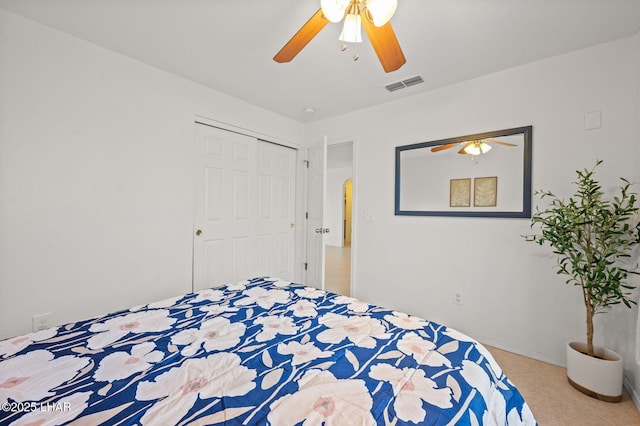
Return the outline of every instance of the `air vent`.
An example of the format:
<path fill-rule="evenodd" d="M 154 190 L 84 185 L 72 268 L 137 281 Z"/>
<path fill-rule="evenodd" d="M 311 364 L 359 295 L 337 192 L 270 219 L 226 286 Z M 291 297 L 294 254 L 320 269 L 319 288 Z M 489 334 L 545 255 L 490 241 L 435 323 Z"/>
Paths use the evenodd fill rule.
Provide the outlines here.
<path fill-rule="evenodd" d="M 425 82 L 424 81 L 421 76 L 416 76 L 402 81 L 403 84 L 407 87 L 408 87 Z"/>
<path fill-rule="evenodd" d="M 408 87 L 423 83 L 424 81 L 421 76 L 416 76 L 404 80 L 386 85 L 385 87 L 389 92 L 393 92 Z"/>
<path fill-rule="evenodd" d="M 402 89 L 406 87 L 402 82 L 395 82 L 397 83 L 393 83 L 386 86 L 384 87 L 390 92 L 391 92 Z"/>

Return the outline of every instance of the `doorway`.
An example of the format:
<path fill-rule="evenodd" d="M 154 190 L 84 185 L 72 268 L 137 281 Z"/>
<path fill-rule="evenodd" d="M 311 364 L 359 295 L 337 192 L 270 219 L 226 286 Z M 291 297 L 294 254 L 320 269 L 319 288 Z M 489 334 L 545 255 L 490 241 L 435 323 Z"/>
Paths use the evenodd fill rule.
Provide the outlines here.
<path fill-rule="evenodd" d="M 344 218 L 343 235 L 343 247 L 351 247 L 352 223 L 352 211 L 353 179 L 349 178 L 345 183 L 343 192 L 344 196 L 344 205 L 343 214 Z"/>
<path fill-rule="evenodd" d="M 352 211 L 353 193 L 353 141 L 329 144 L 327 148 L 325 222 L 332 231 L 326 236 L 325 253 L 325 289 L 346 296 L 350 296 L 351 288 Z"/>

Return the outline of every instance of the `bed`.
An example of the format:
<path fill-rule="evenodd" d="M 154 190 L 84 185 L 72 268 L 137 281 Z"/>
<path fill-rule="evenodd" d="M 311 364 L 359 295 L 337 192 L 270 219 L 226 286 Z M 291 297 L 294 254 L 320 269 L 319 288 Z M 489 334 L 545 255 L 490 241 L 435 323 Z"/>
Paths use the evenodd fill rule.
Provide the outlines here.
<path fill-rule="evenodd" d="M 370 425 L 377 424 L 472 425 L 536 425 L 535 419 L 523 398 L 486 349 L 466 335 L 436 323 L 346 297 L 278 279 L 260 278 L 184 295 L 100 317 L 0 341 L 0 425 L 76 424 L 87 425 L 187 425 L 223 424 L 236 425 Z"/>

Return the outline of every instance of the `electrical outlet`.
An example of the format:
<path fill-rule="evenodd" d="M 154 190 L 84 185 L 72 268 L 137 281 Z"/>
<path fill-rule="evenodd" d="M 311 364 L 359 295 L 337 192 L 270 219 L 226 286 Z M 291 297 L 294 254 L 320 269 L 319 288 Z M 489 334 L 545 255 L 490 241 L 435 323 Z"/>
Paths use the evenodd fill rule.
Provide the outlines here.
<path fill-rule="evenodd" d="M 463 305 L 463 296 L 462 292 L 458 291 L 459 290 L 454 290 L 453 295 L 453 303 L 459 305 Z"/>
<path fill-rule="evenodd" d="M 35 332 L 47 329 L 52 326 L 52 313 L 46 313 L 44 314 L 36 315 L 32 317 L 33 332 Z"/>

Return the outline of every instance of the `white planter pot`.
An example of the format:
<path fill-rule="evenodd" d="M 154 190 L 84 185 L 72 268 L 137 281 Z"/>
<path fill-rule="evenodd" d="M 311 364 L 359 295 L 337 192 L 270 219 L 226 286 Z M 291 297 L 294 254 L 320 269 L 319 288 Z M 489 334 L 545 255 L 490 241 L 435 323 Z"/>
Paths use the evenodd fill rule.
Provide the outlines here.
<path fill-rule="evenodd" d="M 599 347 L 594 347 L 595 352 L 600 358 L 591 357 L 585 354 L 587 347 L 586 343 L 576 342 L 571 342 L 567 344 L 567 376 L 570 384 L 578 390 L 590 396 L 604 401 L 613 402 L 619 402 L 622 398 L 623 372 L 623 362 L 621 357 L 616 353 L 610 350 Z"/>

